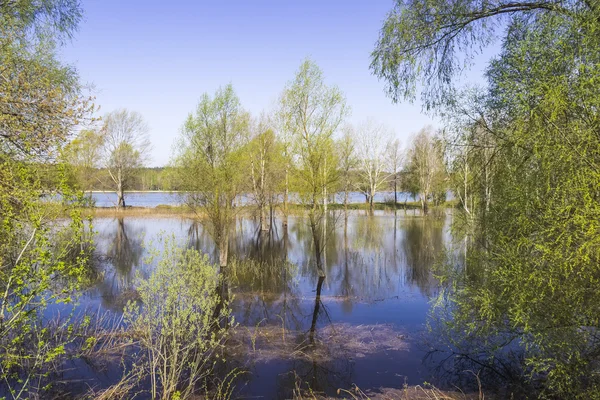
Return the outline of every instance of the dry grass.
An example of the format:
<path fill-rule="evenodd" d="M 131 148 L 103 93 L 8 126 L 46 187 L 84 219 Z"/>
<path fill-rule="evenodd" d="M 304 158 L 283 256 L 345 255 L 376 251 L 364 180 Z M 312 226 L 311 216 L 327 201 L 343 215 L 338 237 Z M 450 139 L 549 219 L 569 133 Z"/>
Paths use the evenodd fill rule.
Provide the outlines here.
<path fill-rule="evenodd" d="M 92 217 L 150 217 L 154 218 L 159 217 L 166 217 L 171 218 L 175 216 L 182 218 L 195 218 L 198 216 L 187 207 L 181 206 L 158 206 L 153 208 L 147 207 L 128 207 L 124 209 L 120 209 L 113 207 L 99 207 L 83 209 L 84 215 Z"/>
<path fill-rule="evenodd" d="M 349 390 L 338 389 L 338 395 L 343 398 L 355 400 L 485 400 L 486 397 L 480 389 L 478 393 L 471 393 L 469 394 L 458 391 L 444 391 L 431 386 L 419 386 L 421 385 L 411 386 L 405 385 L 402 389 L 388 388 L 383 388 L 378 391 L 369 391 L 365 392 L 356 386 Z M 294 390 L 294 400 L 332 400 L 337 398 L 319 395 L 308 389 L 301 389 L 298 381 Z"/>
<path fill-rule="evenodd" d="M 238 327 L 227 346 L 233 349 L 234 355 L 242 357 L 247 354 L 255 362 L 267 362 L 283 358 L 288 359 L 308 360 L 312 362 L 326 362 L 341 358 L 361 358 L 367 355 L 383 351 L 403 351 L 407 350 L 406 336 L 395 330 L 389 325 L 355 325 L 340 323 L 315 329 L 314 342 L 310 342 L 310 333 L 290 330 L 277 325 L 273 325 L 250 327 Z"/>

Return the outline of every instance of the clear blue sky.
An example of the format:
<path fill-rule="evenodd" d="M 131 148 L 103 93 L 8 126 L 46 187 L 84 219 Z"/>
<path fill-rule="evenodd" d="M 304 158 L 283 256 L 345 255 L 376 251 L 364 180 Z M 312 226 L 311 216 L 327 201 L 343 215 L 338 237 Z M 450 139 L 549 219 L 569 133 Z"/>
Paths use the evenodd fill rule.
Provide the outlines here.
<path fill-rule="evenodd" d="M 338 85 L 345 94 L 353 112 L 348 122 L 359 122 L 370 116 L 388 125 L 405 145 L 413 133 L 427 124 L 438 125 L 431 118 L 421 113 L 420 104 L 392 104 L 383 91 L 383 85 L 369 71 L 370 56 L 386 13 L 394 6 L 392 0 L 239 0 L 205 1 L 183 0 L 82 0 L 85 16 L 73 42 L 66 45 L 62 52 L 65 61 L 76 66 L 84 82 L 95 85 L 96 104 L 101 107 L 100 115 L 121 106 L 140 112 L 148 123 L 153 146 L 151 166 L 166 165 L 171 154 L 171 146 L 187 114 L 194 109 L 202 92 L 213 93 L 219 86 L 232 82 L 245 108 L 256 116 L 262 111 L 273 107 L 286 82 L 292 79 L 302 60 L 308 56 L 322 68 L 328 83 Z"/>

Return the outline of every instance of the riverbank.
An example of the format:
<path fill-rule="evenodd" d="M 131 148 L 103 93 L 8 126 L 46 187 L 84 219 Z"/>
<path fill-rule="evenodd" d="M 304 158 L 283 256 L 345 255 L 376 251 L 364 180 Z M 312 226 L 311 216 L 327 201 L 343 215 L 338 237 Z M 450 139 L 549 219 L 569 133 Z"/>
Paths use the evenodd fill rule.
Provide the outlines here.
<path fill-rule="evenodd" d="M 202 211 L 195 212 L 186 205 L 158 205 L 153 207 L 133 206 L 128 206 L 124 208 L 108 207 L 96 207 L 82 208 L 84 215 L 93 217 L 122 216 L 139 216 L 164 217 L 178 216 L 184 218 L 197 218 L 202 216 Z M 418 202 L 412 202 L 396 203 L 383 202 L 379 203 L 374 203 L 374 211 L 391 211 L 395 210 L 412 211 L 420 211 L 422 205 Z M 352 203 L 347 205 L 348 210 L 355 211 L 369 211 L 369 204 L 365 203 Z M 453 208 L 457 206 L 457 201 L 448 201 L 438 206 L 430 205 L 429 208 L 432 211 L 442 209 Z M 290 204 L 288 208 L 288 213 L 292 214 L 305 211 L 308 207 L 304 205 L 294 204 Z M 248 215 L 253 214 L 256 210 L 255 205 L 237 207 L 240 213 Z M 335 211 L 342 211 L 346 209 L 343 203 L 332 203 L 328 205 L 330 210 Z M 281 209 L 279 206 L 276 212 L 281 214 Z"/>

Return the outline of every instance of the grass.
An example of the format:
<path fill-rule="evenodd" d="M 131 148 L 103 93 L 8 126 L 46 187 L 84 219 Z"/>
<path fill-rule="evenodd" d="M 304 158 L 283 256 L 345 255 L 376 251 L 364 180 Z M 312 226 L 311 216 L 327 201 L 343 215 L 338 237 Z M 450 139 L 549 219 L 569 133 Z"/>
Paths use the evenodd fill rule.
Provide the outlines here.
<path fill-rule="evenodd" d="M 383 388 L 375 392 L 365 392 L 356 386 L 349 390 L 342 389 L 338 389 L 337 394 L 343 398 L 355 400 L 485 400 L 485 396 L 480 388 L 479 392 L 468 394 L 458 391 L 444 391 L 427 384 L 411 386 L 405 384 L 403 389 Z M 300 382 L 297 379 L 294 391 L 294 400 L 332 400 L 340 397 L 333 397 L 323 396 L 314 392 L 310 388 L 306 389 L 301 388 Z"/>
<path fill-rule="evenodd" d="M 155 217 L 178 216 L 186 218 L 197 218 L 199 215 L 190 210 L 186 205 L 159 205 L 155 207 L 145 207 L 129 206 L 123 209 L 112 207 L 97 207 L 81 208 L 85 216 L 98 217 L 137 216 L 142 217 L 146 216 L 151 217 Z M 374 204 L 374 210 L 408 210 L 421 209 L 420 202 L 404 202 L 395 204 L 392 202 L 379 202 Z M 347 205 L 348 210 L 369 210 L 369 204 L 365 203 L 352 203 Z M 299 213 L 307 209 L 307 206 L 296 204 L 289 204 L 289 214 Z M 430 206 L 431 209 L 436 208 L 453 208 L 457 206 L 457 201 L 448 201 L 436 207 Z M 345 210 L 343 203 L 330 203 L 328 206 L 330 210 Z M 254 212 L 255 207 L 250 205 L 239 207 L 240 211 L 249 213 Z"/>

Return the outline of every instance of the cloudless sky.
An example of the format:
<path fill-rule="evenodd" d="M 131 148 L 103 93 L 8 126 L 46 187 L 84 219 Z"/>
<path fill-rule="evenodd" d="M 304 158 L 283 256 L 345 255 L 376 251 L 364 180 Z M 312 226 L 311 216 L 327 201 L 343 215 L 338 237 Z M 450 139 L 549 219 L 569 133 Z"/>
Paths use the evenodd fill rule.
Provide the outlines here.
<path fill-rule="evenodd" d="M 232 83 L 245 109 L 256 115 L 275 106 L 278 97 L 287 82 L 291 80 L 303 59 L 310 57 L 322 68 L 327 84 L 335 84 L 343 91 L 352 110 L 349 122 L 357 123 L 370 116 L 387 125 L 405 145 L 416 131 L 427 124 L 440 125 L 430 117 L 422 113 L 420 104 L 393 104 L 383 91 L 383 84 L 369 71 L 370 57 L 386 14 L 395 4 L 390 0 L 219 0 L 205 1 L 183 0 L 82 0 L 85 17 L 74 40 L 62 49 L 63 59 L 77 68 L 83 81 L 95 85 L 96 104 L 101 107 L 100 115 L 121 107 L 140 112 L 149 125 L 153 145 L 151 166 L 160 166 L 168 163 L 173 143 L 188 113 L 193 111 L 202 93 L 213 93 L 219 86 Z"/>

